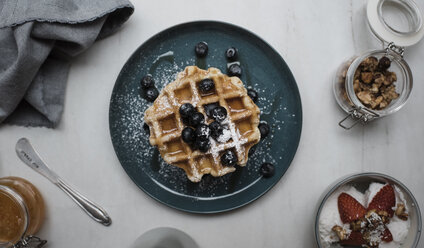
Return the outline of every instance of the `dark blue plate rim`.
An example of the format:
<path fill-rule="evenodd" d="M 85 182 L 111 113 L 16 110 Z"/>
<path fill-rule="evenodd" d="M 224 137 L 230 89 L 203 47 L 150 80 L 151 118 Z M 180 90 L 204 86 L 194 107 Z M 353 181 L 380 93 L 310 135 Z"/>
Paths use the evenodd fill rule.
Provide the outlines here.
<path fill-rule="evenodd" d="M 136 185 L 146 194 L 157 201 L 171 208 L 185 212 L 197 214 L 213 214 L 225 212 L 240 208 L 253 202 L 265 194 L 278 183 L 285 174 L 293 161 L 299 145 L 303 126 L 303 113 L 300 93 L 294 76 L 287 64 L 280 54 L 268 43 L 263 39 L 254 33 L 242 27 L 226 22 L 211 20 L 200 20 L 198 21 L 185 22 L 170 27 L 154 35 L 148 39 L 136 49 L 128 59 L 122 68 L 118 76 L 113 89 L 109 109 L 109 129 L 113 146 L 116 154 L 121 165 L 127 174 Z M 122 159 L 118 151 L 117 142 L 114 141 L 112 131 L 111 105 L 114 94 L 119 86 L 118 82 L 124 71 L 124 69 L 131 60 L 135 57 L 139 50 L 142 50 L 151 41 L 157 39 L 165 34 L 177 29 L 185 28 L 187 26 L 200 24 L 205 25 L 210 25 L 227 26 L 228 28 L 237 29 L 242 32 L 262 43 L 274 53 L 276 58 L 287 70 L 289 77 L 294 84 L 293 86 L 297 94 L 295 97 L 299 99 L 298 104 L 299 113 L 296 113 L 300 126 L 296 130 L 296 142 L 293 146 L 294 151 L 291 156 L 287 159 L 289 166 L 285 169 L 279 175 L 275 175 L 271 178 L 267 179 L 268 182 L 260 193 L 255 194 L 255 196 L 248 199 L 229 204 L 230 206 L 207 210 L 186 207 L 196 205 L 192 202 L 182 207 L 174 202 L 168 202 L 152 193 L 144 186 L 138 183 L 134 175 L 121 163 Z M 239 194 L 246 192 L 242 191 L 231 196 L 235 196 Z M 217 200 L 207 200 L 212 203 Z M 188 196 L 191 198 L 194 196 Z M 169 192 L 165 190 L 164 192 Z"/>

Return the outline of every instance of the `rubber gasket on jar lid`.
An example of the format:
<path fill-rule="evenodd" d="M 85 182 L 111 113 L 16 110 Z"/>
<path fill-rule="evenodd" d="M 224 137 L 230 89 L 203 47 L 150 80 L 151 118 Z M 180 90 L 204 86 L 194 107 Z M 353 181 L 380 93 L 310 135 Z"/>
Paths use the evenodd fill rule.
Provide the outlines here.
<path fill-rule="evenodd" d="M 407 5 L 412 9 L 416 10 L 417 18 L 419 18 L 419 24 L 416 30 L 412 32 L 397 32 L 385 23 L 381 13 L 382 5 L 386 0 L 369 0 L 367 6 L 367 16 L 369 24 L 374 34 L 387 43 L 392 42 L 398 46 L 406 47 L 411 46 L 419 42 L 424 36 L 424 30 L 423 17 L 422 13 L 417 6 L 414 1 L 410 0 L 403 0 L 402 3 Z"/>

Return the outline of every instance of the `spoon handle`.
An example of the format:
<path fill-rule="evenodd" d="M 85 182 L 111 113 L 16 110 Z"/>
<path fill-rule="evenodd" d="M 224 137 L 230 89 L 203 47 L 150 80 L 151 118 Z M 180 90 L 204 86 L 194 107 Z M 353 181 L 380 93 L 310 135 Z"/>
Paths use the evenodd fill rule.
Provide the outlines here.
<path fill-rule="evenodd" d="M 70 186 L 54 172 L 47 166 L 26 138 L 21 138 L 16 145 L 16 151 L 18 156 L 23 162 L 36 171 L 47 178 L 53 183 L 61 189 L 87 213 L 91 218 L 100 223 L 108 227 L 111 223 L 111 219 L 104 209 L 99 206 L 84 196 L 79 192 L 74 189 Z"/>

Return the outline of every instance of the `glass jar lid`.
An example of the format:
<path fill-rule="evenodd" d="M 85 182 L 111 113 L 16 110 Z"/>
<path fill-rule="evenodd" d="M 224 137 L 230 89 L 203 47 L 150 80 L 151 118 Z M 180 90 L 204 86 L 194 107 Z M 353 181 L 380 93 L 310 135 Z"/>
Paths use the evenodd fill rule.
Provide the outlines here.
<path fill-rule="evenodd" d="M 424 30 L 423 15 L 419 8 L 413 0 L 369 0 L 367 7 L 367 17 L 369 25 L 373 33 L 382 41 L 388 43 L 394 43 L 396 46 L 405 47 L 411 46 L 419 42 L 424 36 Z"/>

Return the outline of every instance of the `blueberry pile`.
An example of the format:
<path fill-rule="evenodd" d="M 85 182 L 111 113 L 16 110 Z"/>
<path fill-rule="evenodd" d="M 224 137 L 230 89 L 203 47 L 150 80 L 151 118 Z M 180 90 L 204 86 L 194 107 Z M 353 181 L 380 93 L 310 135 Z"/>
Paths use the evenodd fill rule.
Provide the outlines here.
<path fill-rule="evenodd" d="M 223 107 L 216 103 L 209 104 L 204 106 L 205 112 L 207 113 L 208 117 L 214 120 L 208 126 L 205 122 L 205 118 L 203 114 L 197 111 L 193 105 L 189 103 L 185 103 L 180 106 L 179 112 L 183 123 L 187 126 L 182 131 L 182 140 L 189 145 L 194 150 L 198 150 L 202 152 L 207 152 L 210 148 L 210 139 L 211 137 L 217 141 L 227 127 L 223 126 L 222 123 L 227 117 L 227 110 Z M 228 166 L 234 166 L 237 162 L 237 156 L 231 149 L 225 152 L 221 157 L 222 164 Z"/>
<path fill-rule="evenodd" d="M 158 97 L 159 93 L 156 87 L 155 86 L 155 82 L 152 76 L 153 75 L 148 74 L 142 78 L 140 82 L 142 90 L 143 90 L 142 93 L 143 97 L 150 102 L 153 102 Z"/>

